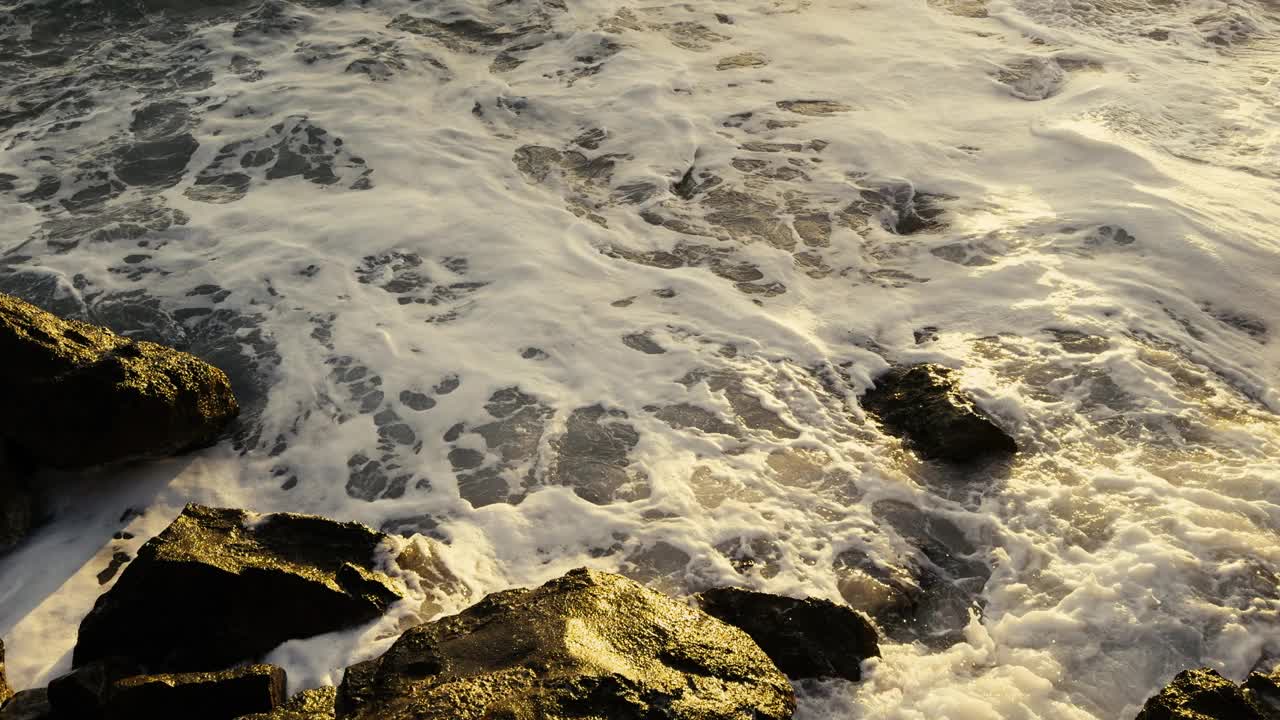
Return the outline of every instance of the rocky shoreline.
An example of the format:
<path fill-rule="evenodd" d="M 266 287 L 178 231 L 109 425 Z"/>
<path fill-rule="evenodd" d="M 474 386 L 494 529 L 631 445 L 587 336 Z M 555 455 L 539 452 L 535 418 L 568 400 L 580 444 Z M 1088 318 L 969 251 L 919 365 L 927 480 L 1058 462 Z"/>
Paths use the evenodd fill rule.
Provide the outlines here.
<path fill-rule="evenodd" d="M 361 626 L 377 619 L 407 595 L 390 568 L 422 574 L 422 559 L 408 550 L 392 557 L 387 535 L 359 524 L 290 513 L 269 515 L 191 504 L 167 528 L 146 543 L 80 624 L 70 671 L 42 688 L 13 692 L 4 677 L 4 645 L 0 641 L 0 720 L 112 720 L 183 717 L 198 720 L 409 720 L 413 718 L 629 718 L 786 720 L 796 709 L 793 683 L 817 677 L 861 681 L 864 661 L 880 655 L 881 634 L 868 611 L 815 598 L 793 598 L 728 587 L 708 590 L 688 599 L 671 597 L 619 575 L 581 567 L 536 588 L 498 591 L 456 614 L 406 629 L 383 655 L 348 667 L 338 686 L 304 690 L 290 698 L 284 669 L 260 661 L 281 643 Z M 20 542 L 41 517 L 37 495 L 28 484 L 33 468 L 80 469 L 168 455 L 214 443 L 239 411 L 225 374 L 191 355 L 55 316 L 15 298 L 0 295 L 0 350 L 12 364 L 0 383 L 11 409 L 0 418 L 0 552 Z M 960 390 L 950 370 L 933 364 L 891 368 L 863 398 L 863 406 L 923 458 L 964 465 L 1018 452 L 1017 442 Z M 1185 671 L 1148 702 L 1135 720 L 1280 720 L 1280 671 L 1253 674 L 1240 686 L 1206 668 Z"/>

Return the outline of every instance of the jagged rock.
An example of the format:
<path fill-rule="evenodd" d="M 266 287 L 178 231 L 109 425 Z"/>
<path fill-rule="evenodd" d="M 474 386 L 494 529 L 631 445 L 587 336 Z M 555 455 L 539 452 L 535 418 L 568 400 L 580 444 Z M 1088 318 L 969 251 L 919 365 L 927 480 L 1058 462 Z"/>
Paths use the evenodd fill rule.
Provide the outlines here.
<path fill-rule="evenodd" d="M 233 720 L 249 713 L 268 712 L 280 706 L 285 697 L 286 675 L 284 669 L 271 665 L 252 665 L 218 672 L 147 675 L 139 675 L 118 680 L 113 684 L 106 705 L 106 720 L 170 720 L 177 717 L 186 720 Z"/>
<path fill-rule="evenodd" d="M 0 638 L 0 708 L 14 695 L 12 688 L 8 685 L 4 661 L 4 647 L 3 640 Z"/>
<path fill-rule="evenodd" d="M 83 322 L 61 319 L 17 298 L 0 293 L 0 356 L 5 358 L 0 378 L 0 397 L 4 397 L 4 410 L 0 414 L 0 436 L 38 463 L 58 468 L 73 469 L 120 461 L 169 455 L 212 443 L 239 411 L 226 374 L 193 356 L 155 343 L 133 340 Z"/>
<path fill-rule="evenodd" d="M 53 720 L 46 689 L 40 688 L 17 692 L 0 710 L 0 720 Z"/>
<path fill-rule="evenodd" d="M 971 461 L 994 455 L 1015 453 L 1018 449 L 1016 442 L 959 387 L 950 369 L 933 363 L 893 368 L 876 380 L 875 386 L 862 397 L 862 406 L 877 416 L 889 432 L 905 438 L 925 458 L 958 462 Z"/>
<path fill-rule="evenodd" d="M 112 657 L 92 662 L 50 682 L 48 688 L 49 705 L 58 716 L 86 720 L 98 720 L 104 716 L 104 704 L 114 683 L 118 680 L 143 673 L 142 668 L 127 659 Z"/>
<path fill-rule="evenodd" d="M 429 717 L 474 720 L 497 718 L 583 718 L 697 720 L 745 719 L 780 720 L 791 717 L 795 704 L 792 687 L 748 635 L 693 608 L 615 574 L 579 569 L 534 589 L 518 589 L 495 593 L 461 613 L 410 629 L 382 657 L 349 667 L 337 693 L 337 717 L 358 720 L 412 720 Z"/>
<path fill-rule="evenodd" d="M 861 679 L 861 662 L 868 657 L 880 657 L 877 631 L 865 617 L 847 606 L 816 598 L 798 599 L 732 588 L 718 588 L 701 593 L 696 597 L 705 612 L 746 632 L 787 676 L 793 679 L 836 677 L 856 681 Z"/>
<path fill-rule="evenodd" d="M 1182 671 L 1157 695 L 1149 699 L 1134 720 L 1272 720 L 1272 716 L 1268 714 L 1239 686 L 1223 677 L 1215 670 L 1208 668 L 1201 668 Z"/>
<path fill-rule="evenodd" d="M 153 672 L 180 672 L 223 668 L 240 661 L 255 659 L 285 641 L 335 631 L 372 621 L 402 596 L 389 578 L 376 570 L 378 546 L 386 536 L 362 525 L 294 514 L 256 515 L 240 510 L 188 505 L 175 521 L 159 535 L 147 542 L 82 622 L 73 657 L 75 667 L 110 656 L 127 656 Z"/>
<path fill-rule="evenodd" d="M 257 713 L 243 716 L 238 720 L 332 720 L 335 715 L 334 709 L 336 694 L 336 688 L 329 686 L 301 691 L 285 703 L 270 713 Z"/>

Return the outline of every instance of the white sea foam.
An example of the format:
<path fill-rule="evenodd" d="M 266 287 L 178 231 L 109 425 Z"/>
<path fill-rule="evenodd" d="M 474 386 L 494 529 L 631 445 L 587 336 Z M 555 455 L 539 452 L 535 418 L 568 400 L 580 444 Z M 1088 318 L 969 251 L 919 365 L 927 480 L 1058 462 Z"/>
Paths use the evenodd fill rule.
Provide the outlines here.
<path fill-rule="evenodd" d="M 81 478 L 51 478 L 55 520 L 0 563 L 0 624 L 13 683 L 33 687 L 67 669 L 76 625 L 101 590 L 97 577 L 115 552 L 132 553 L 190 501 L 326 515 L 443 539 L 440 555 L 467 591 L 438 599 L 429 615 L 455 611 L 487 592 L 542 582 L 580 564 L 626 572 L 677 594 L 725 583 L 839 600 L 861 581 L 850 550 L 882 568 L 944 563 L 943 641 L 898 632 L 860 684 L 801 685 L 801 718 L 1126 718 L 1179 668 L 1208 664 L 1239 680 L 1261 657 L 1280 657 L 1280 389 L 1276 70 L 1280 18 L 1265 1 L 775 0 L 624 7 L 618 0 L 567 3 L 379 0 L 326 7 L 280 3 L 195 24 L 177 41 L 126 37 L 134 51 L 213 73 L 207 82 L 97 83 L 81 109 L 58 105 L 0 134 L 14 190 L 0 194 L 0 289 L 201 352 L 230 368 L 247 406 L 238 441 L 183 460 Z M 1018 437 L 1021 459 L 973 477 L 922 464 L 867 419 L 855 399 L 890 362 L 936 361 L 962 369 L 963 384 Z M 99 181 L 75 163 L 126 175 L 114 158 L 147 108 L 163 101 L 184 107 L 197 148 L 173 187 L 123 187 L 105 206 L 134 212 L 94 239 L 99 209 L 70 214 L 56 204 Z M 340 680 L 342 666 L 381 653 L 404 621 L 425 618 L 419 587 L 412 600 L 369 628 L 286 644 L 274 653 L 298 687 Z M 945 212 L 912 234 L 885 199 L 894 195 Z M 491 36 L 456 35 L 404 16 L 486 24 Z M 264 169 L 291 147 L 310 170 L 270 179 Z M 47 174 L 64 178 L 50 205 L 18 200 Z M 268 147 L 266 166 L 239 159 Z"/>

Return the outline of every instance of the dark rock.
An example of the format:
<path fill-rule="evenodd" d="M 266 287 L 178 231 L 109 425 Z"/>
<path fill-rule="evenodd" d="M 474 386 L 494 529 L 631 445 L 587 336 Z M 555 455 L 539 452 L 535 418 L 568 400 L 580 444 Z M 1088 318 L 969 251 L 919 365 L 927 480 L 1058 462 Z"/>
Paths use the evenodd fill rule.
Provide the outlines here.
<path fill-rule="evenodd" d="M 243 716 L 238 720 L 332 720 L 335 715 L 334 708 L 337 688 L 328 686 L 302 691 L 270 713 L 257 713 Z"/>
<path fill-rule="evenodd" d="M 104 704 L 114 683 L 118 680 L 140 674 L 143 669 L 127 659 L 111 657 L 92 662 L 50 682 L 48 688 L 49 705 L 59 717 L 75 718 L 86 720 L 98 720 L 104 717 Z"/>
<path fill-rule="evenodd" d="M 39 463 L 61 468 L 79 468 L 119 461 L 167 455 L 210 444 L 239 411 L 226 374 L 193 356 L 153 343 L 133 340 L 87 323 L 59 318 L 17 298 L 0 294 L 0 356 L 5 358 L 0 388 L 6 410 L 0 414 L 0 436 Z"/>
<path fill-rule="evenodd" d="M 836 677 L 856 681 L 861 679 L 861 662 L 868 657 L 880 657 L 877 631 L 865 617 L 847 606 L 816 598 L 798 599 L 732 588 L 718 588 L 698 594 L 698 601 L 705 612 L 746 632 L 788 677 L 795 679 Z"/>
<path fill-rule="evenodd" d="M 280 706 L 285 697 L 286 675 L 284 669 L 271 665 L 252 665 L 219 672 L 211 672 L 133 676 L 119 680 L 113 684 L 106 709 L 107 720 L 170 720 L 177 717 L 186 720 L 233 720 L 249 713 L 269 712 Z"/>
<path fill-rule="evenodd" d="M 46 689 L 42 688 L 21 691 L 15 694 L 0 710 L 0 720 L 53 720 Z"/>
<path fill-rule="evenodd" d="M 4 647 L 3 640 L 0 640 L 0 706 L 3 706 L 14 694 L 12 688 L 8 685 L 4 662 Z"/>
<path fill-rule="evenodd" d="M 0 440 L 0 553 L 16 545 L 28 534 L 35 524 L 37 513 L 36 501 L 34 495 L 24 479 L 25 473 L 9 460 L 2 438 Z"/>
<path fill-rule="evenodd" d="M 172 525 L 145 544 L 81 624 L 72 662 L 75 667 L 110 656 L 128 656 L 153 672 L 178 672 L 224 668 L 236 662 L 257 658 L 286 640 L 335 631 L 372 621 L 401 596 L 388 577 L 375 570 L 377 548 L 386 536 L 365 526 L 294 514 L 255 516 L 240 510 L 188 505 Z"/>
<path fill-rule="evenodd" d="M 1206 668 L 1181 671 L 1158 695 L 1149 699 L 1134 720 L 1271 720 L 1270 716 L 1238 686 L 1220 675 L 1216 670 Z"/>
<path fill-rule="evenodd" d="M 1280 666 L 1277 666 L 1271 673 L 1251 672 L 1243 685 L 1245 691 L 1258 705 L 1271 712 L 1273 720 L 1280 720 Z"/>
<path fill-rule="evenodd" d="M 959 462 L 971 461 L 994 455 L 1015 453 L 1018 449 L 1016 442 L 960 389 L 950 369 L 932 363 L 893 368 L 876 380 L 876 385 L 862 396 L 862 405 L 877 416 L 889 432 L 904 437 L 924 458 Z"/>
<path fill-rule="evenodd" d="M 746 634 L 691 607 L 617 575 L 579 568 L 536 589 L 518 589 L 495 593 L 461 613 L 410 629 L 382 657 L 349 667 L 337 695 L 337 716 L 357 720 L 404 720 L 444 716 L 456 720 L 521 717 L 698 720 L 738 719 L 779 720 L 791 717 L 795 704 L 791 685 Z"/>

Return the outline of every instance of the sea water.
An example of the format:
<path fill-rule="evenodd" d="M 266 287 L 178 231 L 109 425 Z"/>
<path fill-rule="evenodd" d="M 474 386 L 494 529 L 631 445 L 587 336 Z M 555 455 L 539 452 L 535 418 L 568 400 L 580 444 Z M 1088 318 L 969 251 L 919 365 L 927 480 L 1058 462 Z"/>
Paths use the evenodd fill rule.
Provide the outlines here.
<path fill-rule="evenodd" d="M 36 687 L 68 669 L 77 624 L 137 548 L 192 502 L 355 519 L 394 534 L 393 544 L 430 543 L 454 580 L 436 584 L 407 575 L 415 598 L 370 627 L 286 644 L 268 658 L 289 668 L 292 689 L 340 681 L 343 667 L 382 652 L 404 625 L 461 609 L 490 591 L 540 583 L 581 565 L 621 572 L 679 596 L 721 584 L 848 602 L 881 618 L 886 640 L 862 681 L 799 684 L 800 718 L 1127 718 L 1179 669 L 1207 665 L 1234 679 L 1280 658 L 1280 365 L 1279 114 L 1280 8 L 1265 0 L 753 0 L 671 4 L 592 0 L 285 0 L 219 4 L 2 0 L 0 16 L 0 288 L 58 312 L 187 349 L 226 369 L 244 410 L 225 443 L 187 457 L 100 473 L 44 477 L 52 520 L 0 563 L 0 628 L 14 685 Z M 1022 446 L 1014 461 L 956 469 L 924 463 L 859 409 L 858 397 L 891 363 L 943 363 Z"/>

